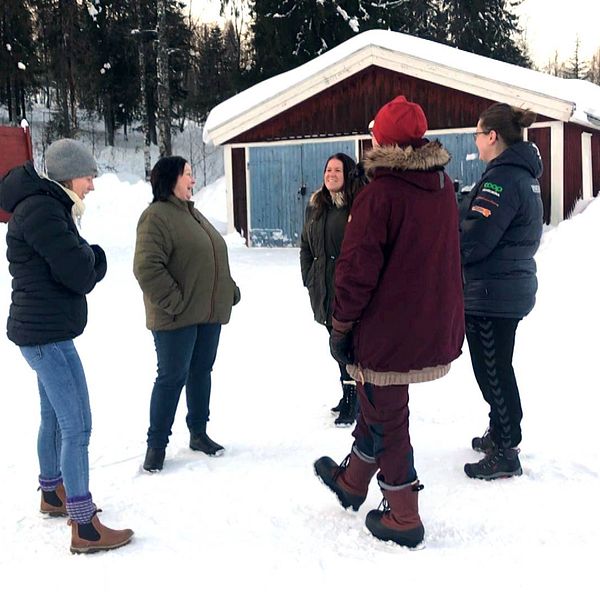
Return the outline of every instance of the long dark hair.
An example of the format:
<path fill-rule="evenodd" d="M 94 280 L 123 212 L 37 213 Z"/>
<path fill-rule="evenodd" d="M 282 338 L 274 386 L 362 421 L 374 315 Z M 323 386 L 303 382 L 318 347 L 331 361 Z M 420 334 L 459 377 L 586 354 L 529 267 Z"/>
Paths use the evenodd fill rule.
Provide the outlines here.
<path fill-rule="evenodd" d="M 326 160 L 323 172 L 324 175 L 330 160 L 336 159 L 342 162 L 343 168 L 344 185 L 342 189 L 345 201 L 350 210 L 353 200 L 361 186 L 357 186 L 357 167 L 356 163 L 351 157 L 344 153 L 335 153 Z M 315 218 L 319 218 L 327 205 L 333 204 L 331 194 L 323 182 L 321 187 L 314 195 L 312 201 L 315 207 Z"/>
<path fill-rule="evenodd" d="M 522 109 L 511 106 L 505 103 L 495 103 L 482 112 L 479 118 L 482 128 L 487 131 L 495 131 L 508 147 L 509 146 L 523 140 L 523 135 L 524 129 L 528 127 L 536 120 L 537 114 L 527 109 Z"/>
<path fill-rule="evenodd" d="M 152 202 L 161 201 L 166 201 L 172 194 L 178 178 L 183 174 L 186 165 L 188 161 L 179 155 L 160 158 L 153 167 L 150 176 L 150 180 L 153 196 Z"/>

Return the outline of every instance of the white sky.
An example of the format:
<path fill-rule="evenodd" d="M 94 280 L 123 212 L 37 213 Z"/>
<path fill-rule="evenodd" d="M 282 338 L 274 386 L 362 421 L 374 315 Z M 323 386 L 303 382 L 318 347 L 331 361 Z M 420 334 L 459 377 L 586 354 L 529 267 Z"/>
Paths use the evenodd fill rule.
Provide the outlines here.
<path fill-rule="evenodd" d="M 522 26 L 525 28 L 532 58 L 539 67 L 544 66 L 557 50 L 561 61 L 573 56 L 576 36 L 580 37 L 582 58 L 587 61 L 600 46 L 600 2 L 596 0 L 524 0 L 516 12 L 522 16 Z M 219 0 L 187 0 L 192 6 L 192 13 L 206 21 L 219 20 Z"/>
<path fill-rule="evenodd" d="M 595 0 L 541 0 L 525 0 L 518 10 L 522 17 L 522 25 L 526 29 L 527 39 L 533 60 L 540 66 L 545 65 L 558 49 L 560 61 L 570 58 L 574 52 L 576 38 L 578 34 L 581 42 L 581 54 L 584 59 L 589 59 L 600 46 L 600 2 Z"/>

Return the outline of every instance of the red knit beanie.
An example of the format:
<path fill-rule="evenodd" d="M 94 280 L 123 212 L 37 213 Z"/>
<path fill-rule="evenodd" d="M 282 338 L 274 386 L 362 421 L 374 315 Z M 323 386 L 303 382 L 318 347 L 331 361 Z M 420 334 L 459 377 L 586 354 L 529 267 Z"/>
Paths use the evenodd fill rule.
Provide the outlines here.
<path fill-rule="evenodd" d="M 405 97 L 401 95 L 384 105 L 378 112 L 374 119 L 373 134 L 377 142 L 381 145 L 408 145 L 422 138 L 428 128 L 427 119 L 420 105 L 407 101 Z"/>

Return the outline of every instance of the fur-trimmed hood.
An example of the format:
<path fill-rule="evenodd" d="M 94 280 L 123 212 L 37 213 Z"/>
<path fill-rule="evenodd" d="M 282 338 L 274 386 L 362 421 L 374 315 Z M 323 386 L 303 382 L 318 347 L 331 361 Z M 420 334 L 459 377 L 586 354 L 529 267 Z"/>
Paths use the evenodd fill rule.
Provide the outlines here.
<path fill-rule="evenodd" d="M 382 146 L 373 148 L 365 154 L 364 163 L 365 173 L 372 179 L 377 169 L 390 169 L 394 171 L 433 171 L 440 170 L 451 161 L 451 156 L 438 140 L 426 141 L 423 145 L 416 147 Z"/>

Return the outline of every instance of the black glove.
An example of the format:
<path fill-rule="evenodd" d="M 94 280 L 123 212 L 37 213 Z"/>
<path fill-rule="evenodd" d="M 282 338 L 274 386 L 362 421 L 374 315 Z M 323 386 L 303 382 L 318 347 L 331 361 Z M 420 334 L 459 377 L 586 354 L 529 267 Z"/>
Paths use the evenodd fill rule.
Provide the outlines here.
<path fill-rule="evenodd" d="M 352 331 L 350 330 L 344 333 L 333 329 L 330 335 L 329 343 L 331 355 L 337 362 L 345 365 L 349 364 L 353 364 L 354 360 L 353 347 Z"/>
<path fill-rule="evenodd" d="M 103 279 L 106 273 L 107 269 L 107 262 L 105 253 L 99 245 L 93 244 L 90 246 L 94 254 L 95 260 L 94 268 L 96 272 L 96 281 L 98 282 Z"/>
<path fill-rule="evenodd" d="M 233 306 L 237 305 L 241 299 L 241 292 L 238 286 L 236 284 L 235 286 L 234 293 Z"/>

